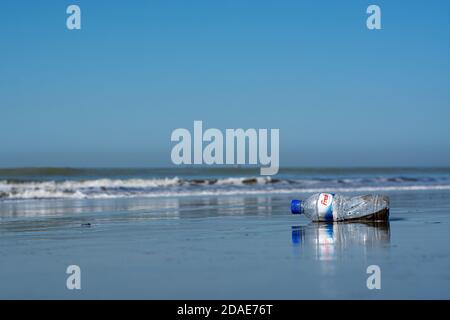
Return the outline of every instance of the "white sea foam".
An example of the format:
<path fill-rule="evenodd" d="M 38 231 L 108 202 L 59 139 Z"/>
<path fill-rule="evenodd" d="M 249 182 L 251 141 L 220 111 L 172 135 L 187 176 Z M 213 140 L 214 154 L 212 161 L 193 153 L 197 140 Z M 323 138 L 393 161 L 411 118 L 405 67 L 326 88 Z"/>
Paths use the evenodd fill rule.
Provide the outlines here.
<path fill-rule="evenodd" d="M 66 189 L 95 188 L 139 188 L 160 187 L 180 184 L 180 179 L 176 177 L 175 178 L 153 179 L 106 179 L 84 180 L 49 181 L 14 182 L 0 181 L 0 190 L 11 188 L 30 188 L 49 189 L 53 188 Z"/>
<path fill-rule="evenodd" d="M 258 184 L 264 184 L 269 183 L 273 180 L 269 177 L 236 177 L 237 178 L 233 177 L 229 178 L 226 178 L 217 180 L 217 185 L 242 185 L 251 183 Z"/>
<path fill-rule="evenodd" d="M 334 188 L 330 189 L 324 188 L 313 188 L 305 189 L 301 188 L 281 189 L 265 189 L 243 190 L 215 190 L 191 191 L 169 192 L 159 192 L 136 195 L 122 195 L 119 197 L 177 197 L 181 196 L 185 197 L 190 196 L 221 196 L 244 195 L 275 194 L 292 194 L 305 193 L 328 192 L 340 192 L 344 193 L 353 192 L 376 192 L 399 191 L 416 191 L 439 190 L 450 190 L 450 185 L 444 185 L 424 186 L 417 185 L 419 186 L 377 187 L 366 187 L 344 188 Z M 113 198 L 110 196 L 106 195 L 98 195 L 94 195 L 93 198 L 101 199 L 102 198 Z"/>
<path fill-rule="evenodd" d="M 199 179 L 189 180 L 175 178 L 161 179 L 110 179 L 51 181 L 38 181 L 22 182 L 0 181 L 0 200 L 41 199 L 96 199 L 150 197 L 170 197 L 240 195 L 277 194 L 290 194 L 323 192 L 327 191 L 336 192 L 378 192 L 403 191 L 450 190 L 450 184 L 421 184 L 407 185 L 400 183 L 393 185 L 374 185 L 375 181 L 366 185 L 355 185 L 354 180 L 346 180 L 342 185 L 336 184 L 335 180 L 331 181 L 311 180 L 299 180 L 292 183 L 288 187 L 283 183 L 289 180 L 282 180 L 276 183 L 270 183 L 276 181 L 266 177 L 244 177 L 204 180 Z"/>

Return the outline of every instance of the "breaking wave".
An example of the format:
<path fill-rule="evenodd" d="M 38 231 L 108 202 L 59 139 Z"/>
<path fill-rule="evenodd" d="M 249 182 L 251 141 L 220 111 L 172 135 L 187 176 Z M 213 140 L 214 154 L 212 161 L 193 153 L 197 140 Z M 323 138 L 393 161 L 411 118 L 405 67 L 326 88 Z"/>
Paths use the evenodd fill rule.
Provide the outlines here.
<path fill-rule="evenodd" d="M 343 192 L 371 192 L 421 190 L 450 190 L 450 184 L 447 178 L 439 179 L 427 177 L 414 178 L 408 177 L 345 178 L 335 179 L 328 178 L 302 179 L 277 179 L 269 177 L 231 177 L 210 179 L 194 178 L 175 178 L 162 178 L 140 179 L 135 178 L 123 179 L 113 179 L 57 180 L 38 181 L 6 180 L 0 181 L 0 200 L 43 199 L 97 199 L 120 198 L 148 197 L 201 196 L 265 194 L 309 193 L 326 191 Z"/>

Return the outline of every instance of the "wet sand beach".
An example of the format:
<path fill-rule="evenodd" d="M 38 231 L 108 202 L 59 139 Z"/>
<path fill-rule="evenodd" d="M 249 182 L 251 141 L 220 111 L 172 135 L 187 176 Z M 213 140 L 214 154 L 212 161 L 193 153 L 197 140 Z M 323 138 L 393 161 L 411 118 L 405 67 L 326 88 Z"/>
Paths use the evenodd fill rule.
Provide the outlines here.
<path fill-rule="evenodd" d="M 5 299 L 92 299 L 383 299 L 450 299 L 450 255 L 448 250 L 450 218 L 450 190 L 433 191 L 401 191 L 385 192 L 391 199 L 391 221 L 386 224 L 357 223 L 328 225 L 311 223 L 303 216 L 292 216 L 288 208 L 292 194 L 227 196 L 146 198 L 132 199 L 54 200 L 5 201 L 0 204 L 2 215 L 0 226 L 0 298 Z M 81 267 L 81 290 L 67 290 L 66 285 L 66 267 L 75 264 Z M 381 290 L 369 290 L 366 285 L 367 276 L 366 270 L 369 265 L 378 265 L 381 269 Z M 308 193 L 295 195 L 306 197 Z"/>

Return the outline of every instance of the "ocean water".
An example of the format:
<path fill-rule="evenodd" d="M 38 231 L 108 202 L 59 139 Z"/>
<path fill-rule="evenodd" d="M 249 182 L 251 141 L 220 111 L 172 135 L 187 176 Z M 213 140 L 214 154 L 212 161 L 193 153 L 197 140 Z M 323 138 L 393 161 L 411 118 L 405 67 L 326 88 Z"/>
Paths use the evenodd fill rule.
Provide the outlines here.
<path fill-rule="evenodd" d="M 110 169 L 31 168 L 27 169 L 0 169 L 0 298 L 123 299 L 336 299 L 450 299 L 450 168 L 334 168 L 318 169 L 284 168 L 274 177 L 259 177 L 257 169 L 224 168 Z M 291 216 L 289 208 L 291 198 L 303 198 L 321 190 L 348 194 L 381 193 L 391 198 L 391 221 L 383 224 L 357 223 L 323 224 L 311 223 L 303 216 Z M 66 267 L 75 264 L 81 268 L 81 290 L 67 290 L 66 285 Z M 368 277 L 367 266 L 378 265 L 381 271 L 381 289 L 368 290 L 366 283 Z"/>
<path fill-rule="evenodd" d="M 200 168 L 194 169 L 94 169 L 47 168 L 31 169 L 0 169 L 0 200 L 53 199 L 100 199 L 182 197 L 197 196 L 252 195 L 267 194 L 311 193 L 332 190 L 336 192 L 374 192 L 428 190 L 450 190 L 450 168 L 408 169 L 379 169 L 375 168 L 355 169 L 284 169 L 276 176 L 258 176 L 255 169 Z"/>

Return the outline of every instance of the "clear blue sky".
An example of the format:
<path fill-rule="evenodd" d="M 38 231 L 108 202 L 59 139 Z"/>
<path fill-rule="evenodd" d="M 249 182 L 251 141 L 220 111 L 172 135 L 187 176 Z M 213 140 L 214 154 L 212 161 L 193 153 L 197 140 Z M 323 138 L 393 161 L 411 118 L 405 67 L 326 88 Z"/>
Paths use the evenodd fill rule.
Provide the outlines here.
<path fill-rule="evenodd" d="M 450 164 L 450 1 L 266 1 L 262 0 L 104 1 L 38 1 L 8 0 L 0 3 L 0 166 L 170 166 L 170 134 L 176 127 L 192 128 L 193 120 L 203 120 L 205 127 L 226 128 L 280 128 L 280 166 L 441 166 Z M 66 30 L 66 6 L 77 3 L 82 9 L 82 31 Z M 369 4 L 378 4 L 382 11 L 382 30 L 372 32 L 366 28 L 366 9 Z"/>

